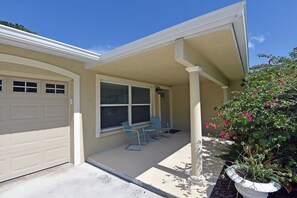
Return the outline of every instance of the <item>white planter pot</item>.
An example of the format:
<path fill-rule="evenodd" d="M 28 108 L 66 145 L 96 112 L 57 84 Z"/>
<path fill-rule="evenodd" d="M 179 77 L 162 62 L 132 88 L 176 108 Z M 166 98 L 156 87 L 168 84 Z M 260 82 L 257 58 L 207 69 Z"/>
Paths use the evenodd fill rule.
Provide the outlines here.
<path fill-rule="evenodd" d="M 234 165 L 227 168 L 226 172 L 229 177 L 235 182 L 235 186 L 237 190 L 243 197 L 248 198 L 264 198 L 268 197 L 268 193 L 274 192 L 278 191 L 281 187 L 280 184 L 276 183 L 272 181 L 268 183 L 259 183 L 250 181 L 243 178 L 239 176 L 236 172 L 236 167 L 238 167 Z"/>

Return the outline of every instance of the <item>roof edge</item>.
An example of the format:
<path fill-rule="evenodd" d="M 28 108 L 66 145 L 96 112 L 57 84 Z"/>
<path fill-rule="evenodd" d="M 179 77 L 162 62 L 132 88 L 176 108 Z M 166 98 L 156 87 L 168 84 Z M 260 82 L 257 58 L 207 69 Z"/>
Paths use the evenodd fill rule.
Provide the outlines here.
<path fill-rule="evenodd" d="M 76 60 L 86 63 L 90 64 L 98 63 L 100 59 L 100 54 L 67 44 L 41 36 L 26 32 L 13 28 L 2 25 L 0 25 L 0 43 L 17 47 L 21 47 L 27 49 L 41 52 L 51 54 Z"/>
<path fill-rule="evenodd" d="M 246 18 L 242 16 L 245 12 L 244 13 L 246 3 L 243 1 L 211 12 L 179 24 L 158 32 L 142 38 L 127 44 L 110 51 L 101 54 L 100 64 L 103 64 L 115 61 L 128 56 L 139 53 L 173 42 L 179 38 L 189 38 L 196 35 L 204 32 L 208 32 L 212 30 L 216 30 L 224 28 L 228 28 L 232 27 L 234 21 L 238 21 L 237 18 Z M 86 68 L 90 69 L 96 67 L 95 64 Z"/>

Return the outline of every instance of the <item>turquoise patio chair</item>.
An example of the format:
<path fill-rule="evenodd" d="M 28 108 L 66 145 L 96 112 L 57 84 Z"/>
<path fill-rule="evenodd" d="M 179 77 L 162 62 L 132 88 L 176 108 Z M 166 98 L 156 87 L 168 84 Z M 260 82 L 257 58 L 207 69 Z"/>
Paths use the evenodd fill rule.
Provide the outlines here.
<path fill-rule="evenodd" d="M 156 128 L 157 128 L 158 132 L 158 139 L 160 135 L 160 133 L 165 133 L 166 131 L 169 135 L 170 130 L 169 125 L 167 122 L 161 121 L 160 117 L 156 116 L 154 117 L 152 117 L 151 120 L 151 125 Z M 161 136 L 169 138 L 169 136 L 166 136 L 161 134 Z"/>
<path fill-rule="evenodd" d="M 136 129 L 132 129 L 128 122 L 123 122 L 122 125 L 123 131 L 126 137 L 130 139 L 134 139 L 136 138 L 138 142 L 138 144 L 132 143 L 128 144 L 125 148 L 126 150 L 139 151 L 141 150 L 141 146 L 145 145 L 147 141 L 146 138 L 146 133 L 142 130 L 143 131 L 139 131 Z M 134 149 L 130 148 L 132 146 L 138 146 L 138 149 Z M 143 145 L 141 140 L 143 137 L 144 143 Z"/>
<path fill-rule="evenodd" d="M 145 133 L 146 133 L 146 137 L 148 142 L 150 141 L 150 134 L 155 133 L 157 135 L 151 138 L 158 140 L 160 138 L 160 133 L 163 133 L 167 131 L 168 135 L 170 130 L 169 126 L 167 122 L 162 122 L 158 116 L 154 116 L 156 117 L 151 117 L 150 122 L 150 126 L 142 128 Z M 169 136 L 161 135 L 162 137 L 166 137 L 169 138 Z"/>
<path fill-rule="evenodd" d="M 157 125 L 155 123 L 151 122 L 150 121 L 150 125 L 146 127 L 142 127 L 142 129 L 145 133 L 146 135 L 147 143 L 152 142 L 154 141 L 152 139 L 151 141 L 150 134 L 155 133 L 156 133 L 157 137 L 152 137 L 153 139 L 157 139 L 158 141 L 159 137 L 159 129 Z"/>

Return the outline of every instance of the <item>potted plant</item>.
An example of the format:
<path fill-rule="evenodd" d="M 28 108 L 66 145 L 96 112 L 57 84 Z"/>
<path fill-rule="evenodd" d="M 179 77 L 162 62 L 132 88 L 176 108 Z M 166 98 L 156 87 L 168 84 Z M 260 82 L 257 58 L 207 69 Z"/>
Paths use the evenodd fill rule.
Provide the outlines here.
<path fill-rule="evenodd" d="M 244 197 L 248 198 L 263 197 L 263 198 L 267 197 L 269 193 L 277 191 L 281 188 L 281 185 L 287 186 L 292 176 L 290 169 L 284 169 L 281 164 L 279 164 L 278 160 L 274 159 L 274 156 L 270 153 L 272 149 L 263 151 L 262 153 L 257 149 L 254 153 L 251 149 L 251 147 L 242 142 L 243 148 L 243 153 L 239 157 L 233 164 L 233 165 L 228 167 L 226 170 L 227 175 L 235 182 L 235 186 L 238 192 Z"/>
<path fill-rule="evenodd" d="M 269 58 L 269 63 L 256 66 L 250 69 L 250 73 L 246 75 L 242 85 L 245 90 L 238 92 L 233 92 L 233 98 L 225 103 L 221 106 L 216 108 L 216 115 L 211 122 L 205 122 L 205 128 L 209 130 L 212 128 L 220 138 L 228 138 L 232 140 L 237 144 L 244 142 L 244 148 L 242 153 L 232 167 L 228 168 L 228 175 L 235 180 L 237 188 L 240 182 L 238 176 L 243 175 L 241 181 L 248 179 L 255 184 L 256 182 L 261 183 L 277 182 L 289 191 L 292 191 L 292 183 L 297 183 L 296 166 L 297 168 L 297 47 L 291 52 L 289 57 L 277 57 L 269 55 L 261 55 L 259 56 Z M 275 191 L 278 185 L 275 185 Z"/>

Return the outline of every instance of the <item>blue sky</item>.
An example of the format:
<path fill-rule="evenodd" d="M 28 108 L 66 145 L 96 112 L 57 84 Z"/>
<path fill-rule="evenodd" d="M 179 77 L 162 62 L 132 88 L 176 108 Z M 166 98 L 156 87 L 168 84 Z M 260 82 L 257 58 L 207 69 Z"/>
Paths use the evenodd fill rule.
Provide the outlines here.
<path fill-rule="evenodd" d="M 0 20 L 21 24 L 43 36 L 86 49 L 102 52 L 122 45 L 180 23 L 193 18 L 240 1 L 238 0 L 153 0 L 148 1 L 140 0 L 79 0 L 52 0 L 48 1 L 32 0 L 3 0 L 1 3 L 0 14 Z M 247 0 L 248 29 L 250 62 L 250 66 L 267 61 L 257 57 L 257 53 L 262 53 L 278 55 L 287 55 L 290 50 L 297 46 L 297 28 L 296 24 L 297 14 L 296 10 L 297 6 L 297 0 Z"/>

